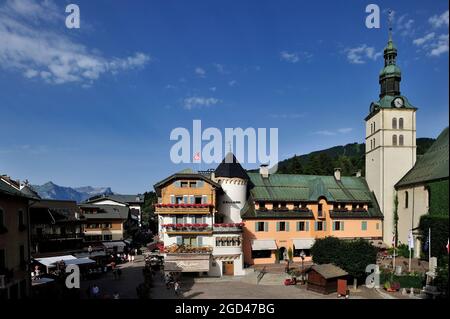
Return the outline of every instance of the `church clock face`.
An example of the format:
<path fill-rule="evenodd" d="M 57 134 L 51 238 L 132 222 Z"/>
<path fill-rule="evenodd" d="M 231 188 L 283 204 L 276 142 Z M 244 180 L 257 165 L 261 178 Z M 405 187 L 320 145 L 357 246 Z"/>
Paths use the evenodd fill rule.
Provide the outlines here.
<path fill-rule="evenodd" d="M 394 102 L 394 106 L 398 108 L 403 107 L 404 103 L 403 99 L 401 98 L 397 98 L 392 102 Z"/>

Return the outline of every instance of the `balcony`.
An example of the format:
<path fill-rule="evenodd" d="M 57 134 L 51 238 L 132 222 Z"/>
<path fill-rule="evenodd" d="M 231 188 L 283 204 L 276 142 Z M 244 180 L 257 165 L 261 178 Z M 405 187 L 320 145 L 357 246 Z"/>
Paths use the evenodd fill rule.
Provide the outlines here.
<path fill-rule="evenodd" d="M 214 207 L 214 205 L 208 204 L 155 204 L 155 213 L 158 214 L 210 214 Z"/>
<path fill-rule="evenodd" d="M 207 224 L 163 224 L 165 225 L 161 225 L 166 229 L 167 234 L 173 235 L 184 234 L 211 234 L 212 232 L 212 228 Z"/>
<path fill-rule="evenodd" d="M 50 241 L 59 240 L 74 240 L 78 239 L 81 240 L 85 237 L 83 233 L 71 233 L 67 234 L 48 234 L 32 235 L 30 239 L 34 242 Z"/>
<path fill-rule="evenodd" d="M 244 223 L 215 223 L 213 226 L 214 233 L 231 233 L 242 232 L 242 230 L 245 225 Z"/>
<path fill-rule="evenodd" d="M 164 252 L 168 254 L 211 254 L 213 250 L 213 247 L 209 246 L 198 246 L 180 245 L 174 244 L 163 248 Z"/>

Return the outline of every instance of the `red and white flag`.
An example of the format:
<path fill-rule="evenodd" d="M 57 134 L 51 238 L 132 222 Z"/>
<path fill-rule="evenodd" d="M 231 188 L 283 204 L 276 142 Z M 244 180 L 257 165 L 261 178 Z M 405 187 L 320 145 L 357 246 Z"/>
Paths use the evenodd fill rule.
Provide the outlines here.
<path fill-rule="evenodd" d="M 448 254 L 449 254 L 449 240 L 448 238 L 448 242 L 446 246 Z"/>
<path fill-rule="evenodd" d="M 200 161 L 201 158 L 200 153 L 201 152 L 197 152 L 194 156 L 194 161 Z"/>

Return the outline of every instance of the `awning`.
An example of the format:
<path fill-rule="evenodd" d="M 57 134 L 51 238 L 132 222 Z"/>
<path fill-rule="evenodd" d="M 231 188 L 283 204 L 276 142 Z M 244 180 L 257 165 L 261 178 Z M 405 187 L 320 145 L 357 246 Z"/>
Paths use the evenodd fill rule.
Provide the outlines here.
<path fill-rule="evenodd" d="M 55 280 L 51 278 L 47 278 L 43 277 L 44 278 L 40 278 L 38 279 L 32 280 L 32 286 L 35 286 L 44 284 L 52 282 L 56 281 Z"/>
<path fill-rule="evenodd" d="M 117 247 L 117 251 L 119 252 L 123 252 L 123 250 L 126 245 L 126 243 L 122 241 L 118 241 L 114 242 L 103 242 L 102 245 L 107 249 L 114 249 L 114 247 Z"/>
<path fill-rule="evenodd" d="M 274 239 L 273 241 L 272 239 L 270 240 L 253 240 L 252 243 L 252 250 L 277 250 L 277 246 Z"/>
<path fill-rule="evenodd" d="M 54 264 L 58 262 L 63 261 L 66 263 L 70 260 L 76 260 L 77 258 L 71 255 L 66 255 L 62 256 L 53 257 L 39 258 L 34 259 L 46 267 L 55 267 L 55 265 Z"/>
<path fill-rule="evenodd" d="M 303 239 L 293 239 L 293 242 L 295 249 L 311 249 L 311 248 L 315 242 L 315 239 L 313 238 L 305 238 Z"/>
<path fill-rule="evenodd" d="M 79 265 L 90 264 L 97 263 L 93 260 L 88 258 L 78 258 L 80 259 L 69 260 L 65 261 L 65 264 L 68 265 Z"/>

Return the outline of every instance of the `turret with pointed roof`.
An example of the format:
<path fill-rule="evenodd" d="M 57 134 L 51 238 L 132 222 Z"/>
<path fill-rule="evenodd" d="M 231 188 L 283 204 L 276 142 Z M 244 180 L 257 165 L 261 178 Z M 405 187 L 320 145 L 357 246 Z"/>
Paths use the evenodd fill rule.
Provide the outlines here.
<path fill-rule="evenodd" d="M 245 170 L 240 164 L 233 153 L 229 152 L 215 171 L 215 177 L 238 178 L 245 180 L 249 180 L 249 176 Z"/>

